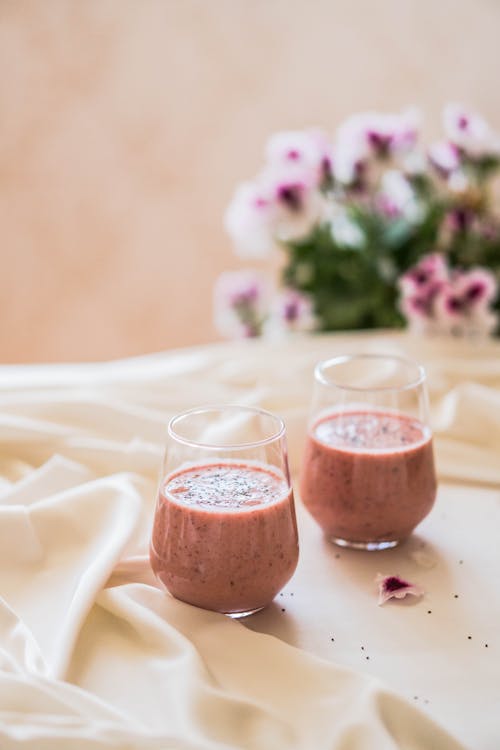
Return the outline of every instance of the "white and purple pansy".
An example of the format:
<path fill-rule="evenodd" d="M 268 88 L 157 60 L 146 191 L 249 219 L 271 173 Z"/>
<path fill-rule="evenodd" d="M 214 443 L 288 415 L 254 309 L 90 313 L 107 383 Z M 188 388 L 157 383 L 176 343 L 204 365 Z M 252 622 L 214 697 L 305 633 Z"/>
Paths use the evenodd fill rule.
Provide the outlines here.
<path fill-rule="evenodd" d="M 308 182 L 312 182 L 319 187 L 327 185 L 331 179 L 332 173 L 332 146 L 324 132 L 318 129 L 308 129 L 310 130 L 289 131 L 279 132 L 271 136 L 267 144 L 266 151 L 268 165 L 279 168 L 292 170 L 298 175 L 302 174 L 307 178 Z"/>
<path fill-rule="evenodd" d="M 388 157 L 409 154 L 415 147 L 418 139 L 420 116 L 417 110 L 412 109 L 397 113 L 389 113 L 369 112 L 357 114 L 348 118 L 338 129 L 336 138 L 334 154 L 334 175 L 339 182 L 348 185 L 362 186 L 368 162 L 374 157 Z"/>
<path fill-rule="evenodd" d="M 460 104 L 450 102 L 443 110 L 443 125 L 447 136 L 451 143 L 471 159 L 479 159 L 489 156 L 500 156 L 500 137 L 492 129 L 489 124 L 482 116 Z"/>
<path fill-rule="evenodd" d="M 498 289 L 496 280 L 492 273 L 483 268 L 475 268 L 468 271 L 455 271 L 450 275 L 450 280 L 440 291 L 435 300 L 435 314 L 441 329 L 448 332 L 462 333 L 468 330 L 481 331 L 489 334 L 495 329 L 498 322 L 497 316 L 490 307 L 496 297 Z"/>
<path fill-rule="evenodd" d="M 315 316 L 313 302 L 311 297 L 293 288 L 284 288 L 275 298 L 271 310 L 271 315 L 266 328 L 269 333 L 306 332 L 316 329 L 317 325 L 317 320 Z"/>
<path fill-rule="evenodd" d="M 439 253 L 432 253 L 423 257 L 416 265 L 411 268 L 400 278 L 399 283 L 400 288 L 405 296 L 410 296 L 414 294 L 427 293 L 432 290 L 434 292 L 438 290 L 442 285 L 448 281 L 449 271 L 447 263 L 443 254 Z"/>
<path fill-rule="evenodd" d="M 271 292 L 269 281 L 261 272 L 249 270 L 223 272 L 217 279 L 214 290 L 214 318 L 216 327 L 220 334 L 229 338 L 251 338 L 261 335 L 263 325 L 269 311 Z"/>
<path fill-rule="evenodd" d="M 244 258 L 263 259 L 269 257 L 278 242 L 286 242 L 305 237 L 320 218 L 324 209 L 324 199 L 311 174 L 295 168 L 268 167 L 255 181 L 241 184 L 236 191 L 225 215 L 225 227 L 232 239 L 238 254 Z"/>

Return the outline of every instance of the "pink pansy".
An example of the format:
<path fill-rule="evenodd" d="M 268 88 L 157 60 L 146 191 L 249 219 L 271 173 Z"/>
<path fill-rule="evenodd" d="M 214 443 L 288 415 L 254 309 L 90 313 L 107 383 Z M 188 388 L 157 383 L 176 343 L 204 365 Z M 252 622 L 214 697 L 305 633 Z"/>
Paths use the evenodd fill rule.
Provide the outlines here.
<path fill-rule="evenodd" d="M 280 333 L 289 331 L 302 332 L 306 332 L 316 329 L 317 321 L 314 312 L 312 300 L 309 296 L 291 288 L 286 288 L 276 297 L 272 306 L 271 315 L 267 328 L 267 332 L 272 333 Z"/>
<path fill-rule="evenodd" d="M 424 291 L 427 293 L 431 290 L 435 289 L 448 281 L 449 272 L 445 257 L 439 253 L 425 255 L 418 264 L 409 269 L 399 280 L 399 285 L 403 295 L 407 296 L 417 294 L 417 295 Z"/>
<path fill-rule="evenodd" d="M 400 308 L 410 327 L 417 331 L 433 330 L 436 326 L 434 316 L 436 299 L 442 289 L 449 281 L 449 271 L 444 255 L 435 253 L 423 257 L 417 265 L 409 269 L 399 280 L 398 285 L 401 293 Z"/>
<path fill-rule="evenodd" d="M 442 255 L 434 254 L 427 256 L 400 278 L 399 285 L 401 292 L 400 308 L 412 328 L 420 330 L 432 330 L 436 332 L 459 334 L 467 332 L 490 333 L 496 328 L 498 321 L 497 316 L 490 307 L 496 297 L 498 289 L 496 280 L 492 273 L 482 268 L 475 268 L 468 271 L 450 271 Z"/>
<path fill-rule="evenodd" d="M 473 308 L 479 305 L 488 305 L 497 297 L 497 283 L 495 277 L 490 271 L 480 268 L 474 268 L 464 272 L 457 271 L 455 276 L 452 277 L 454 289 L 458 295 L 467 301 L 469 308 Z"/>
<path fill-rule="evenodd" d="M 462 335 L 467 333 L 482 334 L 490 334 L 495 330 L 498 324 L 498 316 L 486 305 L 468 305 L 464 298 L 457 295 L 451 285 L 440 291 L 436 298 L 434 307 L 435 329 L 440 332 L 449 334 Z"/>
<path fill-rule="evenodd" d="M 267 143 L 266 154 L 269 165 L 281 168 L 291 168 L 298 174 L 310 175 L 316 185 L 322 185 L 331 177 L 332 167 L 332 147 L 323 131 L 315 129 L 300 131 L 287 131 L 274 134 Z"/>
<path fill-rule="evenodd" d="M 479 268 L 464 272 L 456 271 L 451 275 L 449 283 L 442 288 L 436 298 L 435 305 L 435 314 L 440 330 L 452 333 L 462 333 L 468 331 L 490 333 L 496 328 L 498 321 L 497 315 L 489 307 L 496 297 L 498 289 L 495 278 L 489 271 Z"/>
<path fill-rule="evenodd" d="M 431 145 L 428 151 L 429 160 L 433 167 L 444 177 L 448 176 L 459 168 L 461 163 L 458 147 L 449 141 L 440 141 Z"/>
<path fill-rule="evenodd" d="M 217 280 L 214 290 L 214 323 L 220 334 L 229 338 L 245 338 L 259 336 L 265 319 L 268 313 L 270 300 L 270 287 L 266 277 L 257 271 L 249 270 L 231 271 L 222 273 Z"/>
<path fill-rule="evenodd" d="M 433 328 L 434 305 L 437 294 L 434 290 L 429 290 L 414 295 L 400 298 L 400 309 L 406 319 L 409 326 L 412 330 L 425 332 L 425 330 Z"/>
<path fill-rule="evenodd" d="M 270 255 L 274 247 L 273 228 L 274 200 L 267 187 L 256 181 L 241 184 L 237 189 L 227 209 L 225 216 L 225 228 L 233 241 L 237 252 L 241 257 L 262 259 Z"/>
<path fill-rule="evenodd" d="M 408 595 L 420 597 L 425 593 L 423 588 L 417 584 L 413 584 L 396 575 L 385 575 L 378 573 L 375 580 L 378 585 L 379 591 L 378 605 L 380 606 L 392 598 L 401 599 Z"/>
<path fill-rule="evenodd" d="M 487 121 L 476 112 L 466 109 L 462 104 L 450 103 L 445 108 L 443 114 L 443 123 L 446 134 L 452 143 L 471 158 L 480 158 L 486 156 L 500 154 L 500 138 L 491 128 Z"/>

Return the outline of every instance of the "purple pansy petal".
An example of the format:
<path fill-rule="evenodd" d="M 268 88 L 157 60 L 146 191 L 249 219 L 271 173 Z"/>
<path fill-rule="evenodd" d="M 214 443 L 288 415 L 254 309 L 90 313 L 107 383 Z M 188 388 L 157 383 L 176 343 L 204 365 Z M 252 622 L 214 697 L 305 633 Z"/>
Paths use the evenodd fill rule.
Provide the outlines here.
<path fill-rule="evenodd" d="M 300 213 L 304 206 L 306 187 L 305 185 L 297 182 L 285 182 L 276 186 L 276 200 L 284 206 L 288 210 L 294 213 Z"/>
<path fill-rule="evenodd" d="M 378 573 L 375 580 L 378 585 L 379 592 L 378 605 L 380 606 L 392 598 L 401 599 L 408 595 L 413 595 L 419 597 L 424 595 L 424 590 L 420 585 L 411 583 L 404 579 L 396 575 L 385 575 Z"/>

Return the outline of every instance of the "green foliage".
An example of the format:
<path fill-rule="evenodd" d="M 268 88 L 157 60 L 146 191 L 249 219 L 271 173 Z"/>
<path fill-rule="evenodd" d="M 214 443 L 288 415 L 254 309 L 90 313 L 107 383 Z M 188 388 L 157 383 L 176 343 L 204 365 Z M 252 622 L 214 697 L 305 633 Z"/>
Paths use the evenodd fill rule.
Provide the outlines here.
<path fill-rule="evenodd" d="M 315 302 L 315 308 L 322 330 L 331 330 L 386 327 L 400 327 L 404 322 L 397 305 L 397 278 L 433 246 L 437 239 L 441 214 L 439 210 L 431 211 L 422 224 L 417 229 L 402 219 L 387 223 L 379 215 L 359 208 L 352 209 L 352 218 L 363 232 L 366 241 L 361 248 L 343 247 L 337 244 L 328 225 L 318 226 L 305 240 L 286 244 L 287 262 L 283 272 L 283 283 L 311 295 Z"/>
<path fill-rule="evenodd" d="M 381 327 L 400 327 L 405 323 L 398 306 L 398 278 L 424 256 L 433 252 L 443 252 L 452 267 L 467 269 L 479 265 L 491 269 L 500 281 L 500 233 L 497 223 L 489 234 L 486 230 L 491 219 L 482 181 L 498 164 L 484 163 L 477 167 L 475 175 L 477 179 L 472 209 L 470 191 L 458 196 L 444 193 L 424 174 L 410 182 L 422 208 L 418 221 L 411 221 L 403 215 L 388 217 L 378 210 L 371 200 L 358 200 L 348 197 L 339 202 L 337 197 L 333 198 L 333 205 L 341 205 L 344 212 L 362 234 L 365 240 L 356 247 L 342 246 L 335 239 L 329 223 L 316 225 L 306 238 L 283 244 L 286 261 L 281 278 L 285 285 L 311 295 L 321 330 L 367 329 Z M 465 216 L 463 227 L 459 220 Z M 456 225 L 450 228 L 453 219 Z"/>

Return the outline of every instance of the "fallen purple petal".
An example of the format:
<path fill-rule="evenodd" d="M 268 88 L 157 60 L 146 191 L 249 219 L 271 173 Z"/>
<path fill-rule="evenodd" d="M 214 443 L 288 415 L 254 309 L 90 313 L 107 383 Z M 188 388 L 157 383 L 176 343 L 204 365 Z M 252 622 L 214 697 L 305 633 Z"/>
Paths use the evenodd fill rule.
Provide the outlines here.
<path fill-rule="evenodd" d="M 407 581 L 396 575 L 385 575 L 378 573 L 375 580 L 379 588 L 379 592 L 378 605 L 380 606 L 392 598 L 401 599 L 408 595 L 412 595 L 418 597 L 423 595 L 424 591 L 422 587 Z"/>

